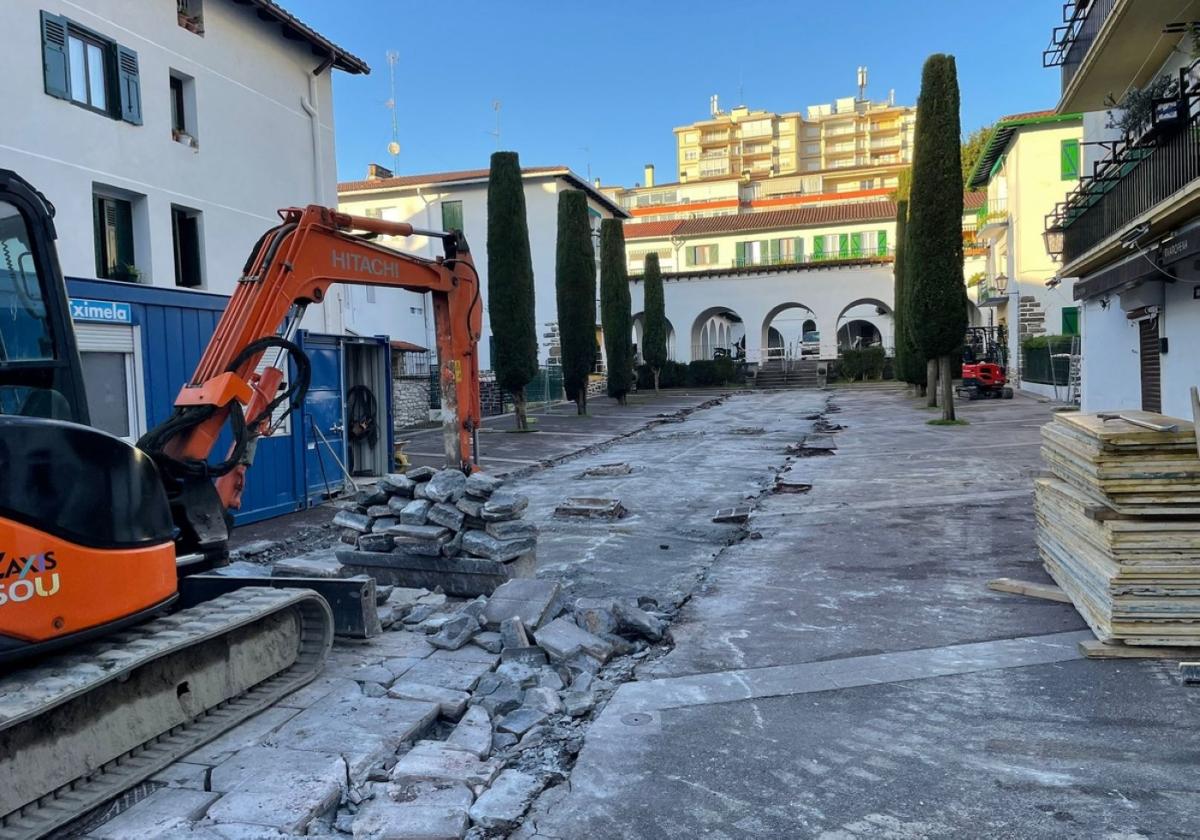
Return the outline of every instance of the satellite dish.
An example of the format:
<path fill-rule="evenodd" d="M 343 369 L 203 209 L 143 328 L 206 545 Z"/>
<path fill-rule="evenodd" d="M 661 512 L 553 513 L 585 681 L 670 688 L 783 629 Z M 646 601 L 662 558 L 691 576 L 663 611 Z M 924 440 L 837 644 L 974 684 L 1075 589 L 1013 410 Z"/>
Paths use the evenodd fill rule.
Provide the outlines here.
<path fill-rule="evenodd" d="M 394 156 L 399 154 L 400 150 L 400 143 L 393 141 L 388 144 L 388 150 L 389 154 Z"/>

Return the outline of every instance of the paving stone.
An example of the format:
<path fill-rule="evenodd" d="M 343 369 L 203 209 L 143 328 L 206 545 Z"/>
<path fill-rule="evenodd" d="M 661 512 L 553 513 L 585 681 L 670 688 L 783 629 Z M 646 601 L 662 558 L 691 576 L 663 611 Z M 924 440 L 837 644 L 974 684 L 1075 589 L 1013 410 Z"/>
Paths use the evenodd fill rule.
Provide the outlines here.
<path fill-rule="evenodd" d="M 578 497 L 567 499 L 556 507 L 554 513 L 558 516 L 567 516 L 592 518 L 615 519 L 624 517 L 627 513 L 619 499 L 596 498 L 590 497 Z"/>
<path fill-rule="evenodd" d="M 371 639 L 369 644 L 365 646 L 372 654 L 386 658 L 425 658 L 433 652 L 433 648 L 429 644 L 424 636 L 406 629 L 392 631 Z"/>
<path fill-rule="evenodd" d="M 500 624 L 500 634 L 503 647 L 525 648 L 531 645 L 522 619 L 518 616 L 504 619 Z M 485 622 L 486 620 L 486 609 L 485 611 Z"/>
<path fill-rule="evenodd" d="M 558 618 L 534 632 L 536 643 L 547 651 L 550 657 L 556 660 L 566 660 L 581 650 L 603 662 L 611 655 L 612 645 L 603 639 L 588 632 L 566 618 Z"/>
<path fill-rule="evenodd" d="M 400 524 L 397 513 L 390 510 L 387 514 L 376 518 L 372 526 L 372 533 L 385 533 L 390 528 Z"/>
<path fill-rule="evenodd" d="M 445 469 L 437 472 L 426 485 L 425 490 L 429 499 L 442 503 L 455 501 L 464 494 L 467 481 L 466 475 L 458 469 Z"/>
<path fill-rule="evenodd" d="M 431 657 L 416 664 L 404 675 L 406 679 L 463 691 L 471 691 L 482 675 L 491 670 L 491 666 L 481 662 L 435 659 Z"/>
<path fill-rule="evenodd" d="M 429 640 L 430 644 L 437 648 L 452 650 L 457 650 L 467 644 L 480 629 L 479 621 L 472 615 L 460 613 L 450 618 L 435 635 L 431 636 Z"/>
<path fill-rule="evenodd" d="M 455 503 L 457 508 L 464 516 L 464 524 L 465 522 L 465 517 L 471 517 L 472 519 L 482 521 L 482 509 L 484 504 L 484 500 L 473 498 L 469 496 L 464 496 Z"/>
<path fill-rule="evenodd" d="M 503 540 L 537 538 L 539 531 L 538 527 L 531 521 L 519 519 L 504 521 L 488 522 L 485 527 L 486 533 L 498 539 Z"/>
<path fill-rule="evenodd" d="M 739 524 L 747 522 L 752 511 L 749 506 L 738 506 L 717 510 L 711 520 L 715 523 L 726 523 Z"/>
<path fill-rule="evenodd" d="M 472 496 L 485 499 L 490 497 L 503 485 L 503 480 L 487 473 L 477 472 L 467 478 L 465 485 L 465 492 Z"/>
<path fill-rule="evenodd" d="M 485 631 L 476 634 L 472 641 L 473 643 L 489 653 L 500 653 L 502 649 L 502 638 L 500 632 Z"/>
<path fill-rule="evenodd" d="M 431 467 L 426 466 L 412 467 L 404 474 L 413 481 L 418 483 L 427 482 L 436 474 L 437 470 Z"/>
<path fill-rule="evenodd" d="M 357 546 L 357 540 L 361 533 L 355 530 L 346 528 L 339 529 L 339 540 L 343 543 L 353 546 Z M 372 524 L 372 529 L 375 527 Z"/>
<path fill-rule="evenodd" d="M 341 796 L 341 786 L 329 783 L 319 788 L 312 786 L 275 790 L 250 789 L 225 794 L 209 808 L 208 817 L 219 823 L 251 824 L 255 826 L 273 828 L 287 835 L 304 835 L 309 825 L 319 817 L 336 808 Z M 252 833 L 243 836 L 254 837 Z"/>
<path fill-rule="evenodd" d="M 224 793 L 251 788 L 268 792 L 282 790 L 303 788 L 323 792 L 331 785 L 339 792 L 346 779 L 346 764 L 338 754 L 282 747 L 254 746 L 241 751 L 213 769 L 210 778 L 211 791 Z M 230 819 L 235 822 L 244 820 Z"/>
<path fill-rule="evenodd" d="M 457 650 L 440 650 L 434 651 L 430 658 L 434 661 L 471 662 L 485 664 L 489 670 L 500 663 L 500 656 L 472 646 L 466 646 Z"/>
<path fill-rule="evenodd" d="M 386 502 L 379 504 L 372 505 L 366 509 L 366 515 L 375 519 L 382 517 L 391 515 L 391 511 Z"/>
<path fill-rule="evenodd" d="M 486 521 L 500 521 L 518 518 L 528 506 L 528 498 L 509 490 L 501 489 L 494 492 L 485 504 L 482 513 L 482 518 Z"/>
<path fill-rule="evenodd" d="M 345 677 L 336 677 L 324 673 L 305 686 L 280 699 L 276 705 L 299 709 L 307 708 L 334 693 L 353 696 L 361 693 L 361 689 L 355 681 Z"/>
<path fill-rule="evenodd" d="M 499 540 L 483 531 L 470 530 L 462 534 L 462 550 L 470 555 L 500 562 L 511 560 L 536 549 L 536 540 L 532 538 L 524 538 L 508 540 Z"/>
<path fill-rule="evenodd" d="M 417 663 L 421 661 L 421 658 L 417 658 L 398 657 L 384 660 L 380 665 L 390 670 L 394 678 L 399 678 L 405 674 Z"/>
<path fill-rule="evenodd" d="M 470 786 L 490 784 L 500 770 L 496 762 L 481 760 L 470 752 L 445 742 L 424 740 L 417 742 L 410 751 L 398 760 L 392 771 L 392 781 L 401 784 L 423 781 L 444 782 L 457 782 Z"/>
<path fill-rule="evenodd" d="M 440 715 L 451 720 L 458 720 L 464 713 L 470 696 L 467 692 L 419 683 L 406 679 L 401 679 L 386 692 L 391 698 L 437 703 Z"/>
<path fill-rule="evenodd" d="M 435 613 L 427 618 L 418 625 L 416 630 L 430 636 L 434 635 L 453 619 L 455 615 L 448 613 Z"/>
<path fill-rule="evenodd" d="M 546 667 L 539 670 L 537 687 L 549 688 L 559 692 L 565 688 L 565 684 L 561 675 L 554 668 Z"/>
<path fill-rule="evenodd" d="M 417 500 L 424 500 L 432 502 L 432 500 L 428 497 L 426 488 L 427 483 L 419 483 L 414 489 L 413 498 Z"/>
<path fill-rule="evenodd" d="M 428 604 L 437 607 L 444 606 L 447 602 L 447 596 L 440 590 L 428 592 L 417 600 L 419 604 Z"/>
<path fill-rule="evenodd" d="M 186 755 L 182 760 L 198 764 L 211 765 L 220 764 L 234 754 L 244 749 L 261 744 L 274 731 L 300 713 L 299 709 L 282 706 L 275 706 L 266 709 L 233 728 L 207 744 Z"/>
<path fill-rule="evenodd" d="M 341 577 L 345 574 L 342 564 L 332 555 L 310 555 L 288 558 L 277 561 L 272 568 L 272 574 L 276 576 L 297 577 L 335 578 Z"/>
<path fill-rule="evenodd" d="M 584 672 L 575 676 L 570 685 L 571 690 L 581 692 L 589 691 L 593 686 L 596 678 L 590 673 Z"/>
<path fill-rule="evenodd" d="M 463 532 L 457 532 L 451 538 L 441 546 L 441 555 L 444 557 L 454 557 L 460 554 L 462 549 L 463 536 Z"/>
<path fill-rule="evenodd" d="M 603 464 L 591 467 L 584 470 L 583 475 L 589 477 L 608 477 L 628 475 L 632 472 L 632 467 L 627 463 L 624 462 Z"/>
<path fill-rule="evenodd" d="M 509 831 L 514 829 L 534 798 L 543 787 L 543 782 L 536 776 L 514 769 L 509 769 L 501 773 L 488 789 L 484 791 L 471 807 L 469 813 L 472 822 L 492 831 Z"/>
<path fill-rule="evenodd" d="M 416 625 L 422 623 L 434 614 L 437 608 L 432 605 L 417 603 L 402 620 L 402 623 L 406 625 Z"/>
<path fill-rule="evenodd" d="M 439 502 L 431 507 L 427 515 L 429 521 L 456 531 L 462 530 L 465 514 L 454 505 L 443 502 Z"/>
<path fill-rule="evenodd" d="M 645 642 L 633 642 L 621 636 L 614 633 L 601 634 L 601 638 L 609 642 L 613 647 L 613 656 L 623 656 L 632 654 L 638 651 L 640 645 L 644 646 Z"/>
<path fill-rule="evenodd" d="M 493 745 L 494 751 L 499 752 L 516 744 L 519 739 L 510 733 L 495 733 L 493 737 Z"/>
<path fill-rule="evenodd" d="M 572 656 L 564 660 L 561 664 L 567 667 L 573 676 L 579 673 L 585 673 L 596 674 L 604 664 L 601 661 L 582 650 L 580 650 Z"/>
<path fill-rule="evenodd" d="M 196 764 L 181 760 L 171 764 L 156 774 L 150 777 L 150 781 L 173 787 L 186 788 L 197 790 L 203 790 L 205 785 L 210 766 L 203 764 Z"/>
<path fill-rule="evenodd" d="M 497 676 L 509 680 L 522 688 L 526 688 L 536 685 L 541 666 L 520 662 L 506 662 L 497 667 L 495 671 Z"/>
<path fill-rule="evenodd" d="M 347 510 L 342 510 L 337 513 L 334 518 L 332 523 L 335 527 L 348 529 L 356 531 L 360 533 L 367 533 L 371 531 L 372 519 L 364 514 L 360 514 Z"/>
<path fill-rule="evenodd" d="M 412 501 L 408 502 L 402 506 L 398 512 L 400 524 L 405 525 L 423 525 L 427 522 L 428 513 L 433 504 L 427 500 L 419 499 L 415 499 Z"/>
<path fill-rule="evenodd" d="M 578 717 L 588 713 L 595 707 L 595 697 L 591 691 L 578 691 L 572 690 L 562 694 L 561 698 L 565 712 L 572 717 Z"/>
<path fill-rule="evenodd" d="M 186 840 L 288 840 L 292 835 L 267 826 L 242 823 L 223 822 L 218 824 L 207 822 L 199 826 L 193 826 L 192 831 L 186 835 Z"/>
<path fill-rule="evenodd" d="M 499 627 L 506 618 L 519 617 L 526 628 L 536 629 L 554 617 L 550 615 L 558 603 L 560 588 L 556 582 L 527 578 L 509 580 L 498 587 L 492 595 L 484 612 L 485 623 L 489 627 Z"/>
<path fill-rule="evenodd" d="M 386 504 L 388 496 L 387 491 L 379 487 L 370 487 L 359 491 L 356 497 L 357 504 L 362 507 L 369 507 L 373 505 L 377 505 Z"/>
<path fill-rule="evenodd" d="M 447 739 L 448 743 L 472 753 L 481 759 L 487 758 L 491 751 L 493 731 L 488 711 L 480 705 L 472 705 L 467 708 L 456 726 Z"/>
<path fill-rule="evenodd" d="M 210 805 L 219 798 L 221 794 L 173 787 L 159 789 L 110 820 L 89 832 L 87 836 L 104 840 L 153 840 L 177 837 L 187 832 L 191 822 L 201 819 Z"/>
<path fill-rule="evenodd" d="M 479 596 L 459 608 L 458 612 L 464 614 L 468 614 L 481 621 L 488 599 L 484 596 Z"/>
<path fill-rule="evenodd" d="M 576 602 L 573 610 L 575 621 L 580 627 L 595 635 L 603 637 L 607 634 L 612 633 L 617 629 L 617 619 L 614 613 L 614 601 L 607 599 L 579 598 Z"/>
<path fill-rule="evenodd" d="M 410 497 L 415 486 L 415 482 L 407 476 L 402 474 L 387 474 L 379 482 L 380 486 L 390 494 L 394 496 L 406 496 Z"/>
<path fill-rule="evenodd" d="M 560 714 L 563 710 L 563 705 L 556 690 L 552 688 L 538 686 L 527 689 L 525 693 L 524 705 L 541 710 L 549 715 Z"/>
<path fill-rule="evenodd" d="M 416 525 L 403 523 L 396 526 L 389 531 L 397 540 L 398 545 L 402 544 L 400 539 L 422 542 L 434 542 L 441 543 L 447 541 L 451 535 L 450 530 L 440 525 Z"/>
<path fill-rule="evenodd" d="M 352 830 L 355 840 L 458 840 L 466 834 L 468 823 L 467 811 L 474 797 L 466 786 L 458 783 L 426 782 L 414 782 L 407 784 L 390 786 L 386 794 L 379 795 L 363 803 L 353 820 Z"/>
<path fill-rule="evenodd" d="M 519 737 L 549 717 L 543 710 L 527 706 L 523 706 L 503 716 L 497 723 L 496 729 L 501 732 L 507 732 Z"/>
<path fill-rule="evenodd" d="M 484 709 L 493 720 L 514 711 L 521 706 L 524 698 L 524 692 L 519 686 L 510 681 L 504 681 L 490 692 L 483 694 L 477 692 L 472 696 L 471 705 L 477 705 Z"/>
<path fill-rule="evenodd" d="M 548 665 L 548 655 L 544 649 L 535 645 L 520 647 L 507 647 L 502 650 L 501 659 L 502 663 L 519 663 L 534 667 Z"/>
<path fill-rule="evenodd" d="M 388 597 L 388 603 L 401 612 L 406 615 L 409 610 L 418 603 L 419 598 L 428 593 L 428 590 L 422 589 L 396 586 L 392 588 L 391 593 Z"/>
<path fill-rule="evenodd" d="M 386 552 L 392 551 L 395 546 L 394 538 L 389 533 L 374 533 L 360 535 L 357 540 L 356 545 L 358 549 L 363 551 Z"/>
<path fill-rule="evenodd" d="M 665 625 L 664 622 L 640 608 L 626 603 L 617 602 L 614 610 L 619 629 L 623 632 L 634 633 L 653 642 L 661 641 Z"/>

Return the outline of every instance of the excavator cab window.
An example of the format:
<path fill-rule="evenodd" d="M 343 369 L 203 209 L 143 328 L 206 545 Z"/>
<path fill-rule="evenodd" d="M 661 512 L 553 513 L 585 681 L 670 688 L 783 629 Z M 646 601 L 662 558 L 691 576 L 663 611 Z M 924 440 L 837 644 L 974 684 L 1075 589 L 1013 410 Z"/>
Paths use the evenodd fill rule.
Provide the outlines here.
<path fill-rule="evenodd" d="M 63 356 L 63 336 L 57 334 L 61 328 L 53 323 L 47 305 L 48 291 L 46 273 L 40 269 L 34 241 L 25 218 L 17 206 L 0 198 L 0 414 L 43 417 L 64 420 L 78 420 L 77 413 L 66 396 L 72 389 L 64 386 L 63 379 L 70 376 L 71 366 Z"/>

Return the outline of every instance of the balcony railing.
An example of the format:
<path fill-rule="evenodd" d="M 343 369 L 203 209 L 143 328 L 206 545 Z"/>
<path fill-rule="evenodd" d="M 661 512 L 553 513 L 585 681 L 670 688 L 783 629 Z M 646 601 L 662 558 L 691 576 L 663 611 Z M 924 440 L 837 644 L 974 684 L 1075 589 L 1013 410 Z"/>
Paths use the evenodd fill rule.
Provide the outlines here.
<path fill-rule="evenodd" d="M 882 262 L 894 259 L 895 252 L 893 248 L 864 247 L 852 247 L 819 254 L 808 253 L 796 256 L 733 259 L 732 268 L 763 267 L 792 265 L 796 266 L 845 262 L 877 261 Z"/>
<path fill-rule="evenodd" d="M 1124 227 L 1200 178 L 1200 112 L 1172 128 L 1165 127 L 1148 142 L 1146 138 L 1118 141 L 1109 156 L 1095 165 L 1093 173 L 1083 178 L 1078 186 L 1046 221 L 1048 230 L 1062 233 L 1062 256 L 1064 263 L 1069 263 Z"/>
<path fill-rule="evenodd" d="M 983 203 L 977 212 L 976 221 L 977 229 L 981 230 L 985 227 L 992 224 L 1004 224 L 1008 221 L 1007 199 L 991 199 Z"/>
<path fill-rule="evenodd" d="M 1063 24 L 1054 28 L 1050 45 L 1043 53 L 1043 67 L 1061 66 L 1061 90 L 1065 91 L 1069 86 L 1105 21 L 1119 0 L 1065 0 L 1062 10 Z"/>

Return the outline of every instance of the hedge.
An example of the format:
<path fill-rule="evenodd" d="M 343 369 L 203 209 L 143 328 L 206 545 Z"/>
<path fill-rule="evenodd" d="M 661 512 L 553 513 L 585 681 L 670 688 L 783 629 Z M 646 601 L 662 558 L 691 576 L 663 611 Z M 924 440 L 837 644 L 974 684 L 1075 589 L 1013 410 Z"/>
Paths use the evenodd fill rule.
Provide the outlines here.
<path fill-rule="evenodd" d="M 857 381 L 861 379 L 877 380 L 883 377 L 886 360 L 886 355 L 883 347 L 878 346 L 843 350 L 839 367 L 839 373 L 841 377 L 849 381 Z"/>
<path fill-rule="evenodd" d="M 1022 378 L 1026 381 L 1042 384 L 1059 385 L 1064 386 L 1068 384 L 1070 373 L 1070 360 L 1067 355 L 1071 352 L 1074 337 L 1058 335 L 1028 337 L 1021 342 L 1022 360 Z M 1059 354 L 1064 354 L 1057 358 L 1051 358 Z"/>
<path fill-rule="evenodd" d="M 685 364 L 669 361 L 664 364 L 660 374 L 660 388 L 695 387 L 717 387 L 725 385 L 742 383 L 745 379 L 745 370 L 730 357 L 708 360 L 698 360 Z M 653 390 L 652 374 L 648 365 L 642 364 L 637 367 L 637 380 L 639 390 Z"/>

